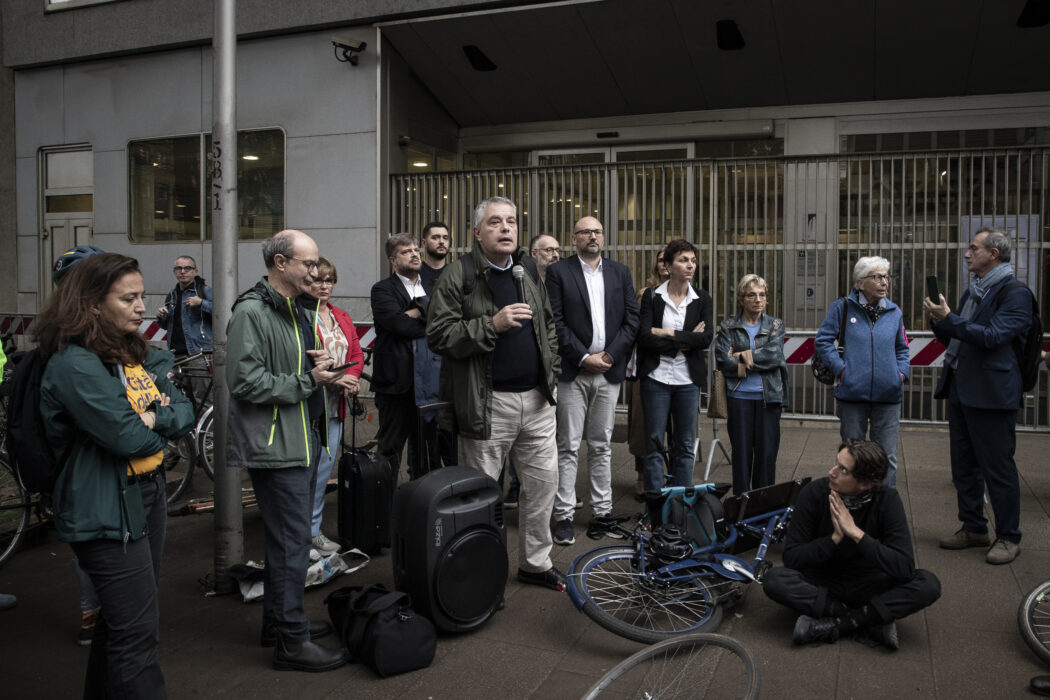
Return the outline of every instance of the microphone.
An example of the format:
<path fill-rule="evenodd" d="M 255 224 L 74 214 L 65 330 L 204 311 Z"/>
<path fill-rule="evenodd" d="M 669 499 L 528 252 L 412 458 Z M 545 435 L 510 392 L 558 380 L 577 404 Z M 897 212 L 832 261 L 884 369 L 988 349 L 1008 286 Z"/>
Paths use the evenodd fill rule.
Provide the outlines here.
<path fill-rule="evenodd" d="M 525 272 L 523 267 L 519 264 L 512 267 L 511 272 L 517 293 L 518 303 L 526 303 L 526 300 L 524 286 L 524 276 Z"/>

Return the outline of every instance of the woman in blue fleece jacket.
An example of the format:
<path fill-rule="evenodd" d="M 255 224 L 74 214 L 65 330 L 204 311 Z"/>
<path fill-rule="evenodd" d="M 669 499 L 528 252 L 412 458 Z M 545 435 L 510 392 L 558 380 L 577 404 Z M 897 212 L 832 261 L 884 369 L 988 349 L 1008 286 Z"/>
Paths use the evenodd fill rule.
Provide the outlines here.
<path fill-rule="evenodd" d="M 860 258 L 854 268 L 854 287 L 847 296 L 833 302 L 816 336 L 815 352 L 833 371 L 837 378 L 834 389 L 842 439 L 868 439 L 870 429 L 870 439 L 881 445 L 889 458 L 890 466 L 884 484 L 895 489 L 902 384 L 909 378 L 909 353 L 902 312 L 887 296 L 890 280 L 888 259 L 873 256 Z M 845 353 L 840 357 L 835 345 L 844 318 L 846 326 L 844 338 Z"/>

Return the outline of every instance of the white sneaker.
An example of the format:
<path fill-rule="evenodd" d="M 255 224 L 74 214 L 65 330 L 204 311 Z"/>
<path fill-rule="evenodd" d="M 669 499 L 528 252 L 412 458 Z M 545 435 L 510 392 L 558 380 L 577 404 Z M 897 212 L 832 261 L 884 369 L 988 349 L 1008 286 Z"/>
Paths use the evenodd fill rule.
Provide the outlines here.
<path fill-rule="evenodd" d="M 322 533 L 312 538 L 312 546 L 323 553 L 332 553 L 340 551 L 341 545 L 331 540 Z"/>

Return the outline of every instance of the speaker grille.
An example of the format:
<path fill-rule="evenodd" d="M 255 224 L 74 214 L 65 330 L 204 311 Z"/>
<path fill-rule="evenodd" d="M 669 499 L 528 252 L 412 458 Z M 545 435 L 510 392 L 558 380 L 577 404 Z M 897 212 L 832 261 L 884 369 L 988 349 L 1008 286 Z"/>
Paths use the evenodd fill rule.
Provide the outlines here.
<path fill-rule="evenodd" d="M 459 534 L 440 556 L 435 569 L 435 589 L 438 607 L 451 619 L 460 623 L 468 623 L 488 617 L 498 604 L 505 586 L 507 567 L 507 557 L 506 548 L 494 530 L 487 528 L 477 528 Z"/>

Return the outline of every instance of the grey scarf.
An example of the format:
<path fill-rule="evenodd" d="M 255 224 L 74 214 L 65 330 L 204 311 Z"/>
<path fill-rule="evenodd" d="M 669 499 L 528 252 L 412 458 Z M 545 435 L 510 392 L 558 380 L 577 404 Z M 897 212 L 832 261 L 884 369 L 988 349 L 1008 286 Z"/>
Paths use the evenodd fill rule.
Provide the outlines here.
<path fill-rule="evenodd" d="M 1005 280 L 1014 276 L 1014 267 L 1008 263 L 1001 263 L 991 270 L 982 278 L 974 277 L 969 288 L 969 294 L 959 314 L 964 320 L 970 320 L 973 316 L 977 306 L 989 290 Z M 955 370 L 957 357 L 961 342 L 958 338 L 952 338 L 945 354 L 945 363 Z"/>

